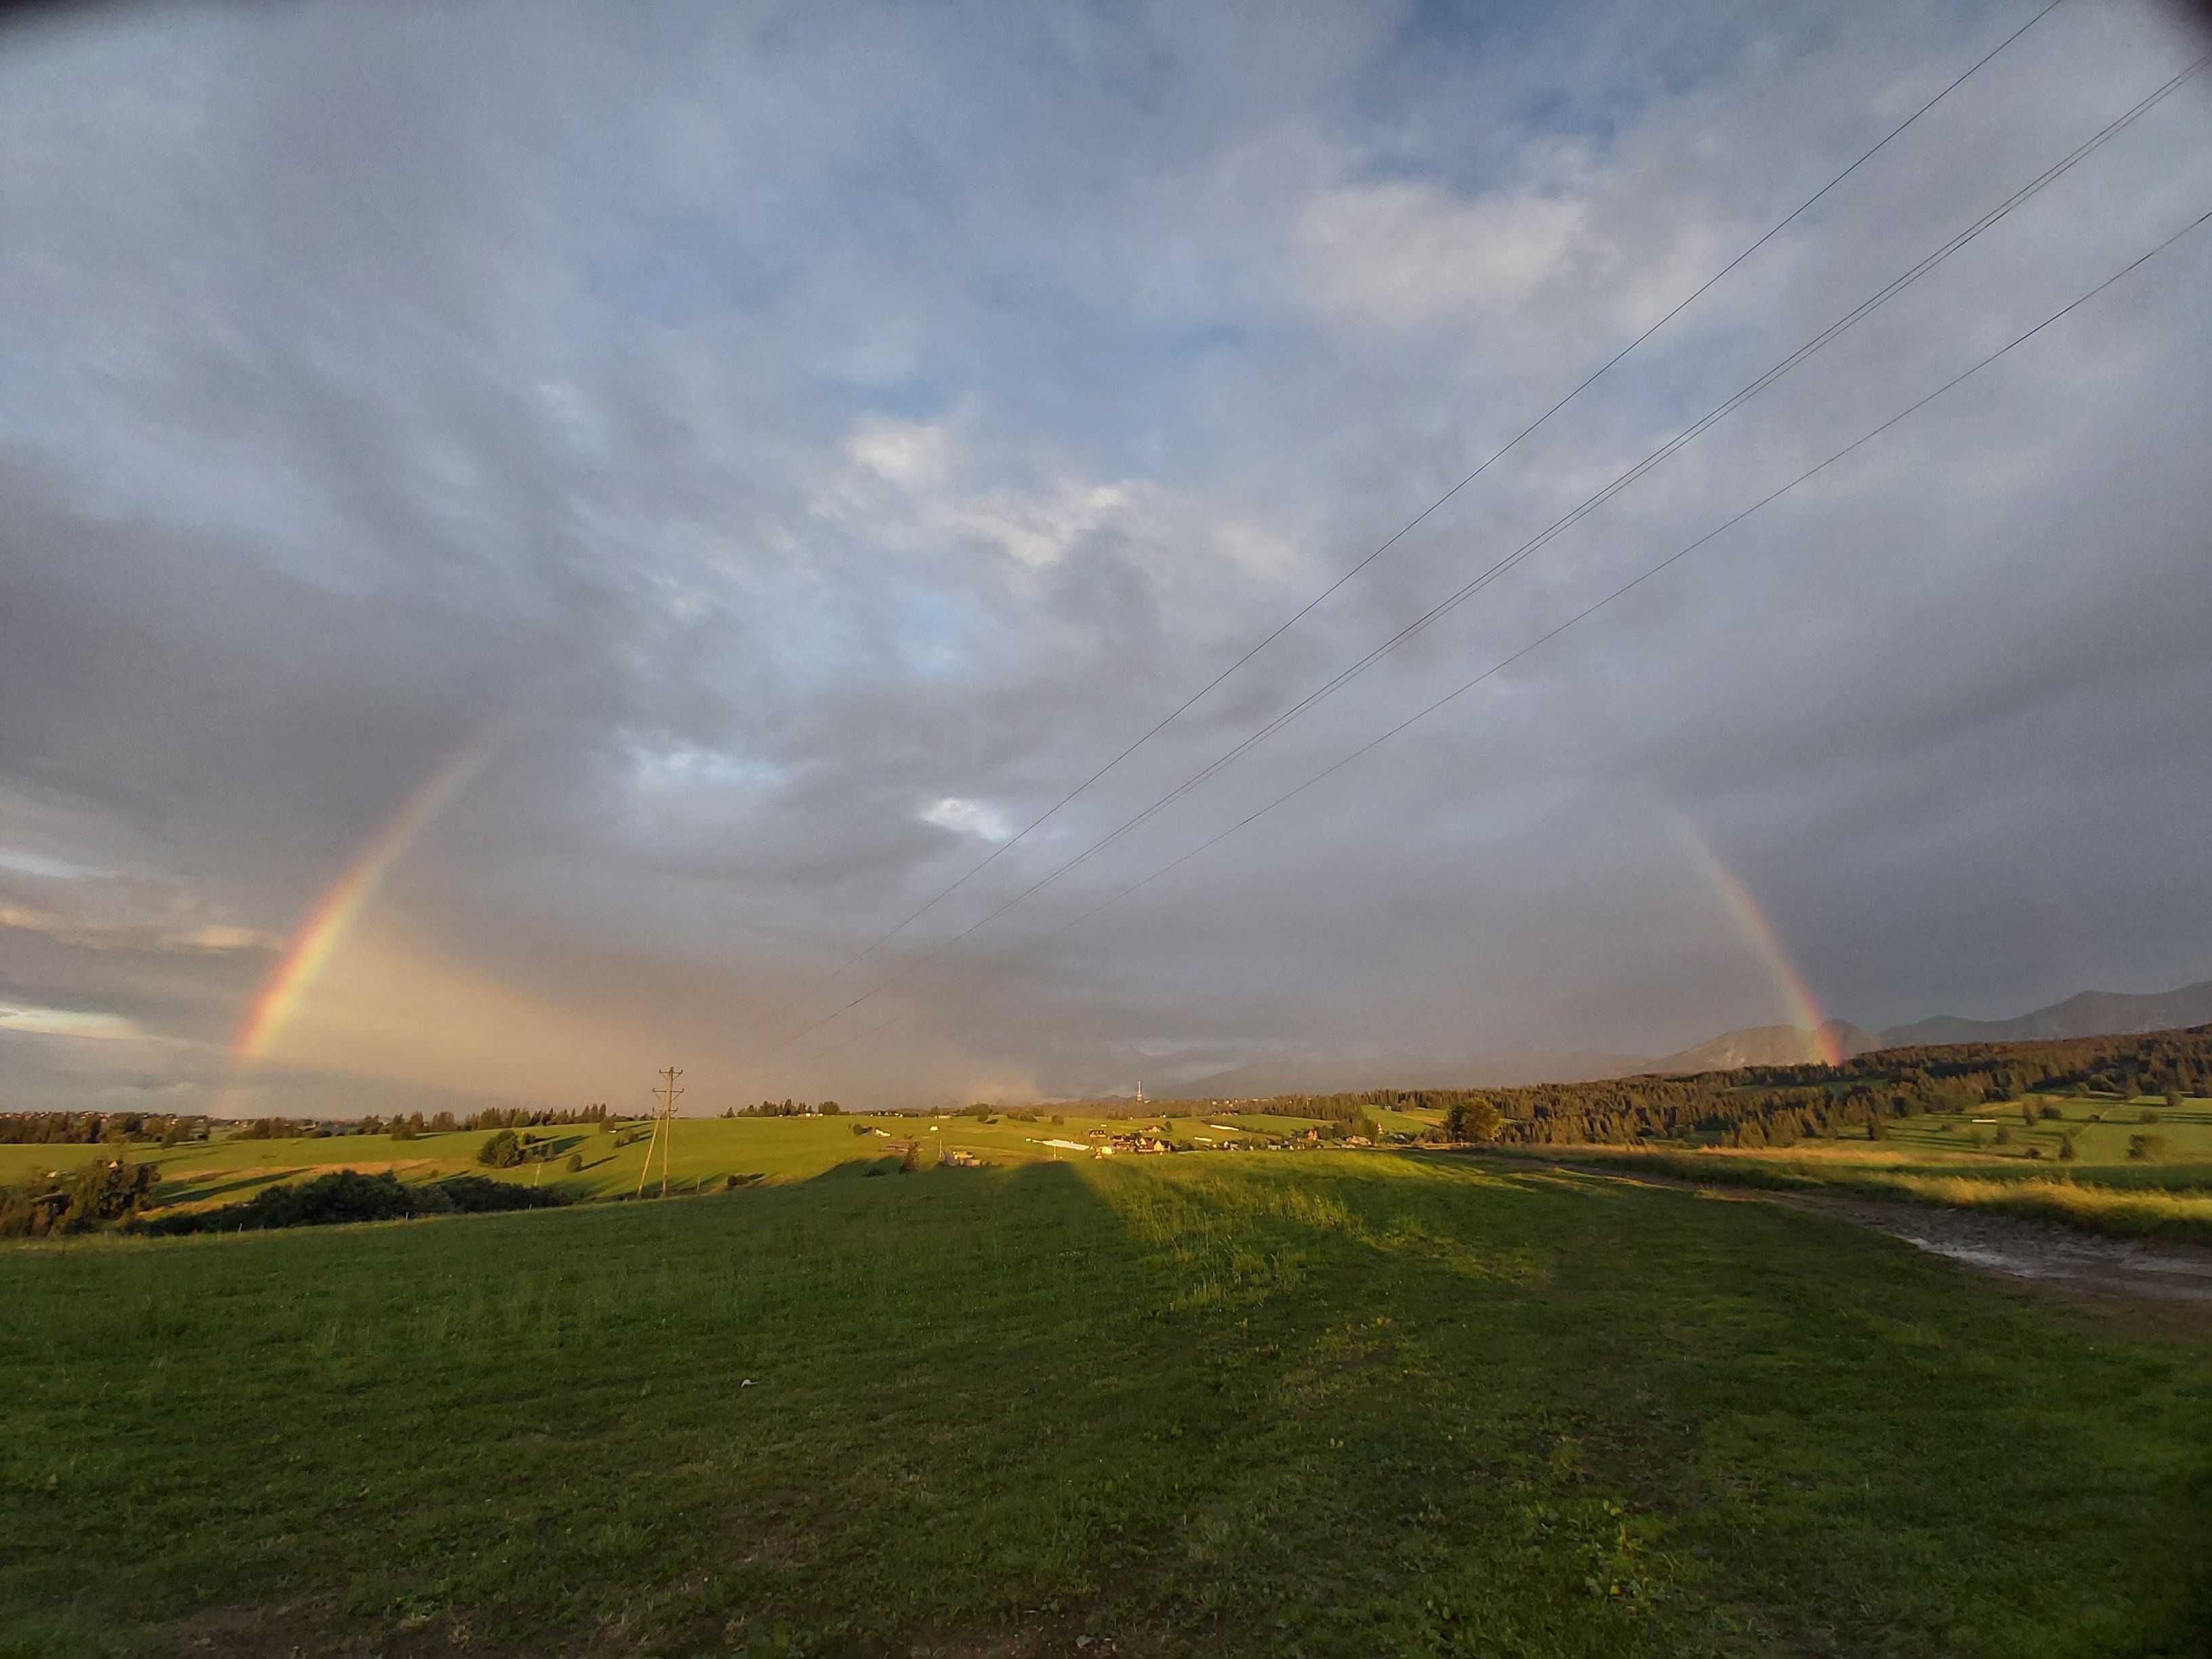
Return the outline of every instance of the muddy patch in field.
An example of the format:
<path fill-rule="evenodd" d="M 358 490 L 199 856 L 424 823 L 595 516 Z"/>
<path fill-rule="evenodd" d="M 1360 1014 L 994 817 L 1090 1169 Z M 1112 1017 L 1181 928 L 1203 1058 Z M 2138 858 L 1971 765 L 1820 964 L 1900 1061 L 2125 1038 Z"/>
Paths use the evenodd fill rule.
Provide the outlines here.
<path fill-rule="evenodd" d="M 2196 1304 L 2212 1310 L 2212 1253 L 2185 1247 L 2103 1238 L 2019 1218 L 1972 1216 L 1958 1212 L 1843 1201 L 1835 1202 L 1835 1212 L 1865 1212 L 1851 1216 L 1923 1249 L 1998 1275 L 2115 1294 Z M 1829 1208 L 1826 1201 L 1814 1200 L 1811 1207 Z"/>

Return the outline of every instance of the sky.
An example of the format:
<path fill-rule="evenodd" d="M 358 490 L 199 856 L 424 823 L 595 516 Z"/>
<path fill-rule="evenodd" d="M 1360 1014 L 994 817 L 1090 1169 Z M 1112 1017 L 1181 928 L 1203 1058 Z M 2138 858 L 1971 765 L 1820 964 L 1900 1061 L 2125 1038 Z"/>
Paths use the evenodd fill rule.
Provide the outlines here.
<path fill-rule="evenodd" d="M 86 8 L 18 17 L 0 36 L 0 1108 L 317 1114 L 644 1101 L 658 1066 L 683 1066 L 692 1111 L 787 1096 L 879 1107 L 1164 1090 L 1258 1061 L 1361 1064 L 1567 1049 L 1649 1054 L 1813 1010 L 1874 1028 L 1942 1012 L 2002 1018 L 2087 988 L 2153 991 L 2212 975 L 2212 550 L 2203 458 L 2212 447 L 2212 225 L 2197 232 L 1874 441 L 1524 656 L 1522 648 L 1936 389 L 2212 210 L 2212 74 L 2197 76 L 1813 356 L 1327 697 L 1048 885 L 1028 891 L 1649 455 L 2153 92 L 2211 44 L 2157 5 L 2068 0 L 1218 686 L 1181 708 L 2037 11 L 2039 3 L 820 7 L 463 3 Z M 1258 818 L 1248 817 L 1507 657 L 1510 665 Z M 947 897 L 944 890 L 1129 750 Z"/>

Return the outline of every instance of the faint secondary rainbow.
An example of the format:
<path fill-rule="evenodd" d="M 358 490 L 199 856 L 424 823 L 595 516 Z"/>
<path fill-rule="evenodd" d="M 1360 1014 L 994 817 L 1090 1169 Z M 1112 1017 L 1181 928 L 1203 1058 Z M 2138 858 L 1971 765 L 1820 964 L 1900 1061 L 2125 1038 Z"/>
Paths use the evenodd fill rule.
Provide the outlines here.
<path fill-rule="evenodd" d="M 1774 925 L 1747 886 L 1722 861 L 1711 842 L 1687 816 L 1672 806 L 1663 810 L 1683 848 L 1706 876 L 1738 933 L 1760 960 L 1787 1008 L 1790 1023 L 1809 1031 L 1818 1059 L 1830 1066 L 1839 1066 L 1847 1058 L 1811 989 L 1784 945 Z"/>
<path fill-rule="evenodd" d="M 270 1048 L 392 867 L 440 811 L 479 769 L 489 754 L 489 743 L 481 741 L 468 745 L 441 765 L 355 855 L 340 876 L 324 892 L 295 934 L 283 958 L 251 1005 L 234 1042 L 233 1057 L 241 1064 L 259 1059 Z"/>

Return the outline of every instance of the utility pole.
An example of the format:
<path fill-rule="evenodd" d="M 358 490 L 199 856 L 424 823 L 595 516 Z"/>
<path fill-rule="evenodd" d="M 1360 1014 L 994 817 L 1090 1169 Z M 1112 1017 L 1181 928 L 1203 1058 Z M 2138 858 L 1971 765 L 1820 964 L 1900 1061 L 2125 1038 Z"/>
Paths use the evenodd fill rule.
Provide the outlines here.
<path fill-rule="evenodd" d="M 655 1092 L 660 1102 L 654 1115 L 653 1131 L 641 1168 L 635 1197 L 641 1197 L 642 1188 L 647 1177 L 656 1146 L 660 1149 L 663 1164 L 661 1196 L 666 1198 L 669 1176 L 669 1161 L 676 1098 L 686 1091 L 676 1085 L 676 1079 L 683 1074 L 681 1068 L 664 1067 L 660 1073 L 664 1082 Z"/>
<path fill-rule="evenodd" d="M 675 1113 L 675 1100 L 684 1091 L 678 1087 L 675 1081 L 682 1073 L 679 1069 L 670 1066 L 662 1070 L 663 1083 L 661 1091 L 663 1102 L 663 1115 L 667 1126 L 662 1138 L 663 1172 L 660 1196 L 667 1197 L 669 1175 L 669 1159 L 672 1145 L 672 1124 Z"/>

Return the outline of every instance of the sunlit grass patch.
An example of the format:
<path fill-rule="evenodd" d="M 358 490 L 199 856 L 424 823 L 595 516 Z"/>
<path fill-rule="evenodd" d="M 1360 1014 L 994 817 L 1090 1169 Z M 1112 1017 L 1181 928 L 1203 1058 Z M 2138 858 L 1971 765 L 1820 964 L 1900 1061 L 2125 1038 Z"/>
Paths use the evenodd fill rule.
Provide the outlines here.
<path fill-rule="evenodd" d="M 1963 1158 L 1954 1173 L 1917 1152 L 1848 1145 L 1797 1147 L 1784 1152 L 1714 1147 L 1691 1151 L 1638 1147 L 1577 1147 L 1512 1150 L 1515 1155 L 1647 1170 L 1698 1182 L 1788 1189 L 1826 1188 L 1890 1199 L 1986 1211 L 2063 1224 L 2114 1236 L 2212 1243 L 2212 1190 L 2195 1184 L 2193 1170 L 2151 1171 L 2131 1182 L 2125 1173 L 2106 1170 L 2063 1174 L 2014 1165 L 2001 1170 Z"/>

